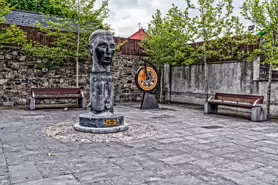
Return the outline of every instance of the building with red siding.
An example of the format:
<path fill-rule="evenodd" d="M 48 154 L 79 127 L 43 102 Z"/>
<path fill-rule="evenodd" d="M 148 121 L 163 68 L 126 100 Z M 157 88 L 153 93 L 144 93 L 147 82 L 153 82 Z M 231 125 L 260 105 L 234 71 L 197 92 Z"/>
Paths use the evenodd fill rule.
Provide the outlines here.
<path fill-rule="evenodd" d="M 138 31 L 129 37 L 131 39 L 138 40 L 142 40 L 145 36 L 146 38 L 147 34 L 146 31 L 142 28 L 140 28 L 139 31 Z"/>

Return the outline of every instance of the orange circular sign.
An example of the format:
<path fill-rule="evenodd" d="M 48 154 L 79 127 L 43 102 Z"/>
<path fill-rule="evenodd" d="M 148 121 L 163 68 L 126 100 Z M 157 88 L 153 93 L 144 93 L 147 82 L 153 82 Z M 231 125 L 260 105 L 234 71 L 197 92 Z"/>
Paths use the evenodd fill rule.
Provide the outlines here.
<path fill-rule="evenodd" d="M 138 70 L 136 77 L 136 83 L 139 89 L 143 90 L 144 91 L 152 91 L 157 85 L 158 80 L 158 76 L 156 70 L 151 67 L 147 67 L 147 73 L 146 75 L 145 69 L 146 68 L 142 67 Z"/>

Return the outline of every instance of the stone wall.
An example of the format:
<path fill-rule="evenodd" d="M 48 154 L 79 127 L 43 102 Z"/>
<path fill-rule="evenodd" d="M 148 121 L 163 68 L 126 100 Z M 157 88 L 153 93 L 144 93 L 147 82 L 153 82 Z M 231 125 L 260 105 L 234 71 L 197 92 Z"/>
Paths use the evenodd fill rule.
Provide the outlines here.
<path fill-rule="evenodd" d="M 246 62 L 230 61 L 228 62 L 219 62 L 208 64 L 208 74 L 209 92 L 209 96 L 213 96 L 216 92 L 229 93 L 248 94 L 263 95 L 266 101 L 267 93 L 267 81 L 260 78 L 260 65 L 256 60 L 252 63 Z M 166 101 L 175 102 L 197 104 L 203 105 L 206 96 L 205 93 L 205 88 L 204 65 L 193 65 L 189 67 L 179 66 L 171 67 L 165 64 L 164 69 L 164 85 L 165 97 Z M 278 88 L 278 81 L 274 79 L 272 83 L 271 106 L 271 115 L 278 115 L 278 96 L 277 92 Z"/>
<path fill-rule="evenodd" d="M 20 48 L 14 47 L 5 47 L 0 49 L 0 104 L 4 101 L 11 101 L 17 104 L 26 104 L 31 88 L 36 87 L 76 87 L 76 66 L 75 62 L 67 62 L 62 65 L 56 66 L 52 69 L 46 70 L 42 67 L 45 61 L 34 57 L 28 57 L 21 52 Z M 137 101 L 141 100 L 142 93 L 137 88 L 134 81 L 136 71 L 141 63 L 141 57 L 137 56 L 121 55 L 116 55 L 112 69 L 115 75 L 115 101 L 120 101 L 124 102 L 129 101 Z M 79 86 L 84 88 L 86 91 L 87 100 L 89 100 L 91 61 L 80 62 L 79 69 L 80 69 Z"/>

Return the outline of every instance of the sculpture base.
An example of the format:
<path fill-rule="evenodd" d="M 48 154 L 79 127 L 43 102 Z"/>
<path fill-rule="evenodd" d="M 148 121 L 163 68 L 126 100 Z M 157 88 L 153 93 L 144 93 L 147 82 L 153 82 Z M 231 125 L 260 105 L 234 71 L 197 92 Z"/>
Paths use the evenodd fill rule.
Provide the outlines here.
<path fill-rule="evenodd" d="M 74 125 L 74 129 L 77 131 L 88 133 L 100 134 L 104 134 L 120 132 L 125 131 L 128 129 L 128 125 L 126 123 L 120 126 L 114 127 L 98 128 L 90 127 L 86 127 L 82 126 L 77 123 L 77 124 Z"/>
<path fill-rule="evenodd" d="M 147 92 L 144 92 L 143 98 L 142 100 L 140 109 L 155 109 L 159 108 L 159 106 L 155 95 Z"/>
<path fill-rule="evenodd" d="M 75 124 L 74 127 L 75 130 L 78 131 L 90 133 L 97 133 L 99 134 L 112 133 L 124 131 L 128 129 L 128 125 L 124 123 L 124 116 L 122 115 L 113 114 L 109 115 L 91 115 L 91 113 L 84 113 L 86 114 L 81 114 L 79 117 L 79 123 Z"/>

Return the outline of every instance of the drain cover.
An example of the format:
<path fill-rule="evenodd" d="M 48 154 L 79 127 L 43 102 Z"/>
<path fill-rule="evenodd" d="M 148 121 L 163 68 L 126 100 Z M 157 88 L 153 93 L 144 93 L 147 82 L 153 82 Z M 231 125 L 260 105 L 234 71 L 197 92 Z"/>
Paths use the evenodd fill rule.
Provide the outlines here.
<path fill-rule="evenodd" d="M 213 125 L 209 126 L 203 126 L 200 128 L 211 129 L 218 129 L 223 128 L 223 127 L 216 125 Z"/>

